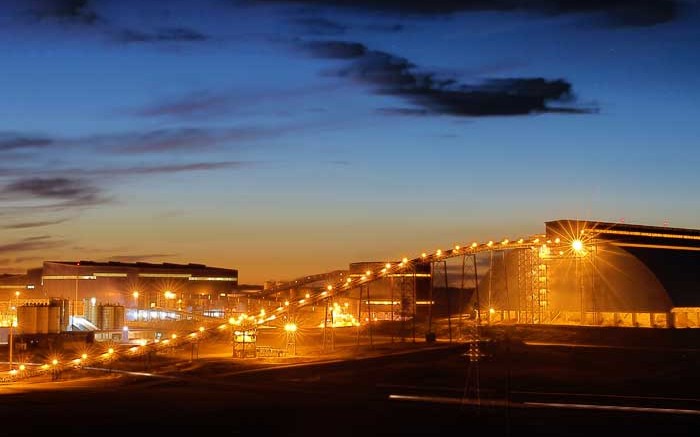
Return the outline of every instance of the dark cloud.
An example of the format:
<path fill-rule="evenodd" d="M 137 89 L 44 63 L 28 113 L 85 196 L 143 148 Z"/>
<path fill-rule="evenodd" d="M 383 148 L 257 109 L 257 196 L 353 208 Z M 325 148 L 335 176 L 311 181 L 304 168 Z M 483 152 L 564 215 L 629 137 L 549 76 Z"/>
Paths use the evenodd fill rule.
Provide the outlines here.
<path fill-rule="evenodd" d="M 1 227 L 7 229 L 21 229 L 41 227 L 53 225 L 62 223 L 68 220 L 66 219 L 61 219 L 57 220 L 42 221 L 28 222 L 23 222 L 8 224 Z"/>
<path fill-rule="evenodd" d="M 304 33 L 317 36 L 335 36 L 343 34 L 347 31 L 348 26 L 342 24 L 325 18 L 302 18 L 294 20 L 294 23 L 301 28 Z"/>
<path fill-rule="evenodd" d="M 121 255 L 109 257 L 106 261 L 111 261 L 131 263 L 136 262 L 149 260 L 156 259 L 167 258 L 179 256 L 179 254 L 171 254 L 165 253 L 161 254 L 158 253 L 154 254 L 132 255 Z"/>
<path fill-rule="evenodd" d="M 605 13 L 610 19 L 612 24 L 630 26 L 649 26 L 674 20 L 678 16 L 679 0 L 443 0 L 437 1 L 415 0 L 255 0 L 259 3 L 284 3 L 322 5 L 415 15 L 449 14 L 459 12 L 497 11 L 502 12 L 532 12 L 549 15 L 558 15 L 580 13 Z"/>
<path fill-rule="evenodd" d="M 123 30 L 115 35 L 115 39 L 120 42 L 127 43 L 158 43 L 181 42 L 201 42 L 209 40 L 210 37 L 198 31 L 192 29 L 180 27 L 175 27 L 171 28 L 162 28 L 152 32 L 146 32 L 135 30 Z"/>
<path fill-rule="evenodd" d="M 8 132 L 0 132 L 0 152 L 4 151 L 28 149 L 33 149 L 46 147 L 52 145 L 53 141 L 52 139 L 40 136 L 25 135 Z"/>
<path fill-rule="evenodd" d="M 438 79 L 434 73 L 418 73 L 415 66 L 407 60 L 381 51 L 368 50 L 364 45 L 351 42 L 328 41 L 307 43 L 304 47 L 314 55 L 321 58 L 346 60 L 350 61 L 346 67 L 332 73 L 337 76 L 348 78 L 373 86 L 378 93 L 400 97 L 433 114 L 443 114 L 461 116 L 481 116 L 522 115 L 549 112 L 574 113 L 586 113 L 592 111 L 571 106 L 558 106 L 571 102 L 573 98 L 571 84 L 562 79 L 550 80 L 535 78 L 492 79 L 476 85 L 467 85 L 459 84 L 452 78 Z M 411 109 L 411 115 L 417 115 L 416 111 Z"/>
<path fill-rule="evenodd" d="M 100 18 L 90 7 L 88 0 L 29 0 L 30 10 L 33 15 L 40 19 L 55 19 L 90 25 L 98 22 Z"/>
<path fill-rule="evenodd" d="M 40 236 L 38 237 L 32 237 L 10 243 L 0 245 L 0 254 L 49 249 L 63 246 L 67 243 L 62 240 L 56 240 L 49 236 Z"/>

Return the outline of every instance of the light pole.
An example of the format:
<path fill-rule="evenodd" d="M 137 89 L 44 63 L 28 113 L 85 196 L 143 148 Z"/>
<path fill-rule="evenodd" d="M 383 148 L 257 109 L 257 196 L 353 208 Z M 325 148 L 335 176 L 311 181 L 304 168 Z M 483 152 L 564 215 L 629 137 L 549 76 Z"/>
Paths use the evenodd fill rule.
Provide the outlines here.
<path fill-rule="evenodd" d="M 138 322 L 139 318 L 139 301 L 138 301 L 140 293 L 137 290 L 133 291 L 132 295 L 134 299 L 135 305 L 135 318 Z"/>
<path fill-rule="evenodd" d="M 8 359 L 9 363 L 9 367 L 10 373 L 13 369 L 13 351 L 14 347 L 13 338 L 13 333 L 14 329 L 17 325 L 18 307 L 20 291 L 15 291 L 16 303 L 13 307 L 15 311 L 15 316 L 10 320 L 9 339 L 9 355 Z"/>
<path fill-rule="evenodd" d="M 72 307 L 72 318 L 71 323 L 70 330 L 73 331 L 75 326 L 75 318 L 77 313 L 76 309 L 78 298 L 78 291 L 79 269 L 80 263 L 79 260 L 76 264 L 77 270 L 76 268 L 75 283 L 75 298 Z"/>
<path fill-rule="evenodd" d="M 296 332 L 298 328 L 296 324 L 292 322 L 285 324 L 284 328 L 287 335 L 287 342 L 286 349 L 292 351 L 292 355 L 295 356 L 296 354 Z"/>

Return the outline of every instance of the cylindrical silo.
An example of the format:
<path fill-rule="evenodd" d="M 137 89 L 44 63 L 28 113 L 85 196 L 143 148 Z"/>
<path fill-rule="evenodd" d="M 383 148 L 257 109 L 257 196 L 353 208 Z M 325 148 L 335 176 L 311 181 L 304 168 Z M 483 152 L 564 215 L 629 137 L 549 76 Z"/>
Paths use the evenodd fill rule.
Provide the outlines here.
<path fill-rule="evenodd" d="M 52 298 L 49 304 L 58 308 L 59 328 L 60 331 L 63 331 L 67 329 L 70 320 L 69 303 L 68 299 L 58 298 Z"/>
<path fill-rule="evenodd" d="M 56 305 L 50 305 L 48 308 L 48 333 L 52 334 L 56 334 L 61 332 L 60 312 L 60 306 Z"/>
<path fill-rule="evenodd" d="M 37 318 L 37 307 L 34 305 L 25 305 L 18 308 L 18 332 L 25 334 L 36 334 L 37 332 L 36 326 Z"/>
<path fill-rule="evenodd" d="M 113 326 L 117 329 L 121 329 L 125 324 L 125 307 L 120 305 L 116 305 L 115 307 L 114 305 L 114 315 Z"/>
<path fill-rule="evenodd" d="M 99 326 L 101 322 L 98 312 L 99 306 L 95 304 L 90 301 L 88 301 L 86 308 L 86 313 L 85 317 L 92 323 Z"/>
<path fill-rule="evenodd" d="M 114 329 L 114 306 L 110 305 L 101 305 L 101 314 L 102 314 L 101 318 L 102 324 L 101 329 L 105 330 L 109 330 Z"/>
<path fill-rule="evenodd" d="M 37 333 L 42 334 L 48 334 L 49 321 L 48 312 L 49 307 L 46 305 L 37 306 L 37 318 L 36 327 Z"/>

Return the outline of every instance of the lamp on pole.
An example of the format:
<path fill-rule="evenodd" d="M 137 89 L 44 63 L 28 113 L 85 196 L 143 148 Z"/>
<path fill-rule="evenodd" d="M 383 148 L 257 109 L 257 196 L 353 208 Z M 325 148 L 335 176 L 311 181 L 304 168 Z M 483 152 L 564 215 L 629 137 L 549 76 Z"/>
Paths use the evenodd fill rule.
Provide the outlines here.
<path fill-rule="evenodd" d="M 298 327 L 295 322 L 290 322 L 284 325 L 284 329 L 286 333 L 287 341 L 286 348 L 288 354 L 291 350 L 291 355 L 296 355 L 296 334 Z"/>
<path fill-rule="evenodd" d="M 15 295 L 16 299 L 16 303 L 13 307 L 15 311 L 15 316 L 11 318 L 10 322 L 9 337 L 9 355 L 8 359 L 9 363 L 9 369 L 11 373 L 13 369 L 13 351 L 14 347 L 13 338 L 13 333 L 14 329 L 17 325 L 17 316 L 18 310 L 17 310 L 19 299 L 20 292 L 16 290 Z"/>
<path fill-rule="evenodd" d="M 135 306 L 135 318 L 138 322 L 139 318 L 139 295 L 140 295 L 139 291 L 135 291 L 137 290 L 133 291 L 132 296 L 134 298 Z"/>
<path fill-rule="evenodd" d="M 74 301 L 72 307 L 72 318 L 71 323 L 70 330 L 73 331 L 75 326 L 75 318 L 77 313 L 76 309 L 78 298 L 78 291 L 79 269 L 80 264 L 79 260 L 76 264 L 77 270 L 76 268 L 75 283 L 75 296 Z"/>

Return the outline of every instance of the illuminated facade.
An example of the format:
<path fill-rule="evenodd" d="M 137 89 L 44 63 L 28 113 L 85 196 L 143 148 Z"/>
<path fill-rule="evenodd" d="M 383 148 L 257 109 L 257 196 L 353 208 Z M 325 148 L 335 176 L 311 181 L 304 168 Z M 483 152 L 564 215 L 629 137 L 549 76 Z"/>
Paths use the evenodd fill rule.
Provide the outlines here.
<path fill-rule="evenodd" d="M 44 261 L 41 275 L 41 287 L 44 295 L 52 297 L 61 297 L 72 301 L 76 299 L 87 307 L 96 303 L 121 305 L 127 308 L 152 309 L 162 309 L 191 312 L 201 312 L 226 307 L 229 294 L 233 294 L 238 284 L 238 271 L 234 269 L 216 268 L 198 264 L 170 264 L 134 263 L 79 261 L 81 262 Z M 83 314 L 79 302 L 76 314 Z"/>
<path fill-rule="evenodd" d="M 558 220 L 545 223 L 546 232 L 540 245 L 503 252 L 491 263 L 488 275 L 481 279 L 482 303 L 487 295 L 484 317 L 492 322 L 596 325 L 602 326 L 677 327 L 700 327 L 700 230 L 616 223 L 569 220 Z"/>

